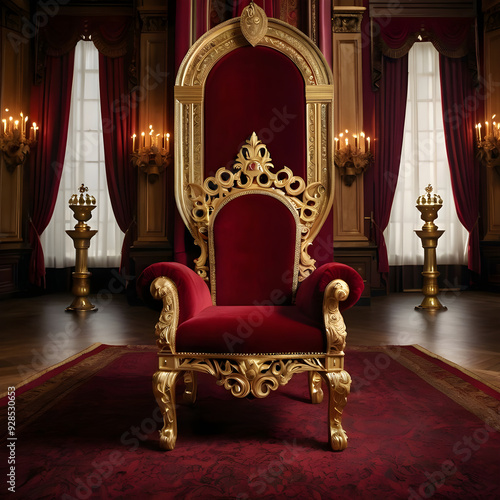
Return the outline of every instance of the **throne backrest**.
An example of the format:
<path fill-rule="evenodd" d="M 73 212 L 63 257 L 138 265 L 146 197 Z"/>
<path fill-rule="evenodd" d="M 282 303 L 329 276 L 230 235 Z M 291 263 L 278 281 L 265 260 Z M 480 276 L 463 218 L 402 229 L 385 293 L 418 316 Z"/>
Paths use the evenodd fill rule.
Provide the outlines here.
<path fill-rule="evenodd" d="M 218 305 L 268 305 L 272 304 L 285 305 L 291 304 L 297 284 L 300 246 L 300 223 L 296 210 L 284 196 L 263 190 L 238 191 L 227 197 L 212 215 L 209 230 L 210 278 L 214 301 Z"/>
<path fill-rule="evenodd" d="M 232 221 L 239 226 L 244 223 L 239 209 L 246 202 L 234 193 L 240 189 L 261 189 L 274 192 L 281 190 L 287 201 L 271 198 L 279 214 L 287 203 L 295 209 L 300 233 L 299 252 L 299 265 L 293 265 L 298 278 L 284 292 L 289 302 L 298 282 L 314 270 L 314 260 L 308 256 L 307 249 L 318 233 L 330 210 L 333 199 L 333 90 L 331 70 L 320 51 L 308 37 L 288 24 L 275 19 L 268 19 L 262 9 L 252 3 L 243 11 L 242 16 L 221 24 L 204 35 L 191 47 L 179 69 L 175 90 L 175 195 L 179 212 L 201 251 L 195 262 L 197 272 L 206 280 L 217 281 L 217 299 L 211 282 L 214 301 L 225 301 L 220 294 L 226 282 L 219 274 L 224 265 L 209 259 L 209 237 L 211 218 L 226 220 L 226 210 L 240 213 L 240 221 Z M 247 167 L 250 156 L 263 165 L 271 163 L 266 145 L 272 150 L 273 160 L 280 169 L 278 177 L 271 181 L 265 176 L 251 176 L 252 184 L 245 184 L 246 173 L 236 180 L 236 175 Z M 215 235 L 213 248 L 218 256 L 220 242 Z M 248 199 L 265 203 L 261 195 Z M 217 206 L 223 198 L 228 198 L 223 208 Z M 240 235 L 248 241 L 250 233 Z M 314 207 L 304 209 L 304 202 Z M 254 260 L 262 262 L 263 255 Z M 217 234 L 218 222 L 213 225 Z M 245 282 L 253 278 L 247 274 Z M 259 240 L 262 235 L 253 232 Z M 231 165 L 237 155 L 236 165 Z"/>

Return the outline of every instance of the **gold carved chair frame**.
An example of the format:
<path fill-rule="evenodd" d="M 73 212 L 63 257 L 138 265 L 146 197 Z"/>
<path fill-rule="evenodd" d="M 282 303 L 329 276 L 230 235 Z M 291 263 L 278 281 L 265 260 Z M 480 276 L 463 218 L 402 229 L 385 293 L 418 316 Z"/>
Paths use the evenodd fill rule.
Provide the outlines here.
<path fill-rule="evenodd" d="M 333 125 L 333 84 L 331 71 L 321 53 L 307 37 L 291 26 L 278 20 L 266 18 L 262 10 L 252 3 L 241 16 L 223 23 L 203 36 L 191 47 L 178 72 L 175 90 L 175 194 L 179 212 L 201 251 L 195 269 L 202 278 L 210 282 L 213 304 L 216 299 L 216 284 L 211 249 L 212 242 L 211 229 L 219 209 L 234 197 L 255 192 L 277 197 L 290 209 L 297 221 L 297 262 L 293 289 L 315 270 L 314 261 L 306 251 L 322 227 L 332 205 L 334 188 Z M 344 368 L 345 325 L 339 310 L 339 301 L 346 299 L 349 293 L 348 285 L 340 279 L 331 281 L 324 292 L 323 315 L 326 343 L 325 352 L 301 353 L 208 354 L 176 351 L 175 337 L 179 319 L 179 298 L 175 283 L 167 277 L 161 277 L 152 282 L 151 292 L 155 298 L 163 300 L 163 308 L 155 330 L 159 349 L 159 367 L 153 378 L 153 389 L 164 418 L 164 426 L 160 433 L 160 445 L 165 449 L 174 449 L 177 436 L 175 386 L 179 376 L 183 375 L 185 385 L 184 400 L 193 403 L 196 398 L 196 372 L 203 372 L 214 376 L 219 384 L 240 398 L 250 395 L 261 398 L 288 382 L 295 373 L 308 372 L 310 393 L 313 404 L 323 400 L 322 379 L 326 382 L 329 393 L 328 440 L 333 450 L 343 450 L 347 445 L 347 437 L 341 425 L 341 416 L 350 388 L 351 378 Z M 204 86 L 210 70 L 227 53 L 249 44 L 269 47 L 281 52 L 293 61 L 302 74 L 305 84 L 306 113 L 307 179 L 302 179 L 285 167 L 275 173 L 270 154 L 254 132 L 240 151 L 232 171 L 222 168 L 212 177 L 204 179 L 204 115 Z M 254 23 L 255 16 L 260 16 L 260 22 Z"/>

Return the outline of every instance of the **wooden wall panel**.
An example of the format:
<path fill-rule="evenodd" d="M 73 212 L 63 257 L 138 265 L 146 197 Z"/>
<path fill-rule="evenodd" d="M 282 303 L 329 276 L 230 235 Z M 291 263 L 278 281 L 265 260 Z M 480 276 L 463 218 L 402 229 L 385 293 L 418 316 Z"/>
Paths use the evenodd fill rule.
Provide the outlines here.
<path fill-rule="evenodd" d="M 365 9 L 361 7 L 334 7 L 333 54 L 333 71 L 335 82 L 335 136 L 347 129 L 351 140 L 353 132 L 359 134 L 362 130 L 363 119 L 362 68 L 361 36 L 360 29 L 361 17 Z M 335 200 L 334 243 L 336 247 L 355 244 L 367 245 L 368 239 L 364 233 L 364 208 L 363 175 L 358 176 L 351 186 L 345 186 L 336 168 Z"/>
<path fill-rule="evenodd" d="M 149 125 L 153 125 L 154 131 L 162 134 L 169 132 L 167 120 L 168 113 L 167 104 L 167 34 L 166 30 L 159 31 L 162 27 L 167 28 L 163 22 L 150 22 L 152 18 L 158 19 L 165 13 L 142 12 L 144 26 L 140 41 L 141 82 L 145 82 L 146 90 L 144 100 L 140 102 L 139 115 L 140 124 L 138 133 L 149 130 Z M 149 182 L 145 173 L 139 171 L 138 188 L 138 227 L 137 240 L 133 245 L 152 244 L 166 244 L 173 229 L 169 227 L 169 222 L 172 218 L 168 212 L 170 206 L 167 202 L 167 195 L 169 172 L 165 170 L 155 182 Z M 150 140 L 146 136 L 146 144 Z"/>
<path fill-rule="evenodd" d="M 487 14 L 486 25 L 490 24 L 492 29 L 486 32 L 484 37 L 485 87 L 485 119 L 491 120 L 492 115 L 496 113 L 496 121 L 500 123 L 500 66 L 498 62 L 500 51 L 500 8 L 496 14 L 496 22 L 491 20 L 493 16 Z M 485 237 L 484 239 L 488 241 L 500 241 L 500 172 L 495 171 L 494 169 L 488 168 L 486 173 L 487 205 L 487 225 Z"/>
<path fill-rule="evenodd" d="M 26 96 L 26 83 L 29 79 L 27 68 L 29 44 L 11 44 L 12 35 L 17 35 L 16 31 L 6 26 L 1 26 L 1 43 L 0 47 L 1 55 L 1 69 L 0 114 L 2 119 L 13 115 L 17 119 L 21 110 L 26 114 L 28 107 Z M 24 166 L 15 167 L 14 171 L 7 168 L 2 155 L 0 155 L 0 242 L 6 243 L 19 242 L 23 241 L 22 228 L 23 201 L 22 196 L 23 170 Z M 15 13 L 2 11 L 2 19 L 9 25 Z M 5 111 L 6 107 L 9 111 Z"/>

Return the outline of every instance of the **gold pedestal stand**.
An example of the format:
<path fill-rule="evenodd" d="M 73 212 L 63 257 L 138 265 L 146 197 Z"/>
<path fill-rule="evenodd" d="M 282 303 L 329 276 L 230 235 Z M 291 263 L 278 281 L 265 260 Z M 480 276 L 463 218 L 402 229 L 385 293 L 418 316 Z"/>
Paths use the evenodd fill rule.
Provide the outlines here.
<path fill-rule="evenodd" d="M 437 213 L 442 206 L 442 200 L 440 196 L 435 194 L 431 195 L 433 189 L 430 183 L 426 189 L 427 195 L 423 195 L 418 198 L 416 207 L 421 213 L 421 219 L 425 222 L 421 230 L 415 230 L 415 232 L 422 241 L 422 246 L 424 249 L 424 262 L 422 275 L 423 277 L 423 286 L 422 291 L 424 298 L 419 306 L 414 307 L 417 310 L 440 311 L 448 310 L 441 304 L 437 296 L 439 292 L 437 279 L 440 274 L 437 270 L 436 249 L 438 240 L 444 232 L 444 230 L 439 230 L 434 221 L 437 217 Z"/>
<path fill-rule="evenodd" d="M 92 274 L 88 270 L 87 266 L 88 250 L 91 238 L 97 233 L 97 230 L 90 230 L 90 226 L 85 223 L 92 217 L 91 213 L 96 207 L 94 196 L 84 195 L 89 189 L 83 185 L 79 189 L 81 195 L 73 195 L 69 201 L 69 207 L 74 213 L 74 217 L 78 222 L 75 226 L 74 230 L 67 230 L 66 232 L 73 240 L 76 251 L 75 272 L 72 273 L 73 281 L 72 292 L 75 296 L 73 302 L 66 309 L 66 311 L 97 311 L 97 307 L 92 304 L 88 298 L 90 291 L 90 278 Z"/>

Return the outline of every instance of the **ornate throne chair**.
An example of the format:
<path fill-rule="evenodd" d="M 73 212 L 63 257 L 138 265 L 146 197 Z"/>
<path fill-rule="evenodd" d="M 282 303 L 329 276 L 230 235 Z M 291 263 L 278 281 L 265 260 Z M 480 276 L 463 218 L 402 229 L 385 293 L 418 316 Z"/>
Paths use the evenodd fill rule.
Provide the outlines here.
<path fill-rule="evenodd" d="M 156 329 L 160 365 L 153 379 L 153 391 L 165 419 L 159 442 L 164 449 L 173 449 L 177 438 L 175 395 L 176 380 L 183 374 L 186 402 L 196 401 L 196 372 L 208 373 L 236 397 L 254 396 L 261 399 L 288 382 L 294 374 L 308 372 L 312 403 L 323 401 L 322 380 L 326 382 L 329 395 L 328 439 L 333 450 L 343 450 L 348 442 L 340 421 L 352 379 L 344 369 L 345 327 L 340 310 L 356 303 L 363 289 L 363 279 L 350 267 L 332 262 L 317 268 L 308 251 L 332 207 L 333 194 L 332 74 L 321 53 L 307 37 L 286 23 L 266 18 L 262 10 L 251 3 L 239 18 L 233 19 L 211 30 L 190 49 L 179 70 L 175 88 L 176 110 L 175 189 L 178 210 L 201 251 L 193 270 L 178 263 L 158 263 L 147 268 L 138 280 L 139 291 L 149 288 L 153 296 L 164 303 Z"/>

